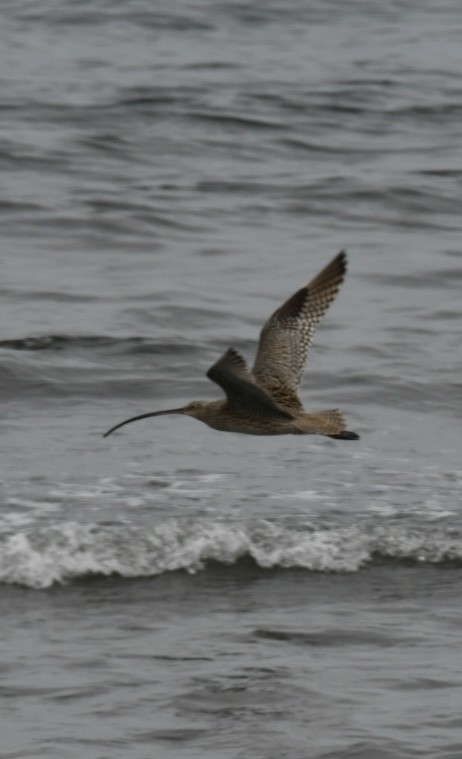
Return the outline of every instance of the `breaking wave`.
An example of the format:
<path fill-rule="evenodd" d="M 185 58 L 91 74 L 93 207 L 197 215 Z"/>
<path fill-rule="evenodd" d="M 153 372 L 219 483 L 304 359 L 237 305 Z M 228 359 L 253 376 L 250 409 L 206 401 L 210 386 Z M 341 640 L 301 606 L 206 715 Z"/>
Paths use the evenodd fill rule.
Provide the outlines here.
<path fill-rule="evenodd" d="M 462 536 L 455 531 L 404 528 L 396 526 L 379 526 L 319 527 L 311 525 L 289 528 L 264 520 L 244 525 L 208 520 L 187 521 L 173 519 L 151 526 L 83 524 L 67 522 L 36 530 L 6 531 L 0 532 L 0 581 L 38 589 L 91 576 L 133 578 L 149 577 L 180 570 L 194 573 L 205 568 L 208 561 L 230 566 L 245 558 L 253 560 L 258 567 L 271 570 L 292 568 L 321 572 L 355 572 L 369 564 L 384 560 L 439 564 L 449 562 L 462 563 Z"/>

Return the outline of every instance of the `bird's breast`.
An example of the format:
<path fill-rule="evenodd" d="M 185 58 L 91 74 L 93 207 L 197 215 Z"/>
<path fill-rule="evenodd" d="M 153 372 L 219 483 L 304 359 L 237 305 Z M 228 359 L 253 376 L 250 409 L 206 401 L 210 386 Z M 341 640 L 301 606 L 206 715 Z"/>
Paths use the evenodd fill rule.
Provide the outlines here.
<path fill-rule="evenodd" d="M 291 420 L 269 420 L 264 419 L 240 417 L 232 418 L 225 414 L 221 415 L 215 415 L 214 418 L 204 419 L 203 421 L 212 428 L 220 431 L 262 436 L 269 435 L 276 435 L 289 434 L 293 432 Z"/>

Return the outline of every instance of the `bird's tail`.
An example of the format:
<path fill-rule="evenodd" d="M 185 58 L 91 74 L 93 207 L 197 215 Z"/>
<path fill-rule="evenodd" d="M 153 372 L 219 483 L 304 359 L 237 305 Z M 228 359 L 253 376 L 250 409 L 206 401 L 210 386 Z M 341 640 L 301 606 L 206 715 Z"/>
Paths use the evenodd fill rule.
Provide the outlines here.
<path fill-rule="evenodd" d="M 359 439 L 359 435 L 346 429 L 345 421 L 341 412 L 336 409 L 326 410 L 313 413 L 304 413 L 293 420 L 299 434 L 315 434 L 328 436 L 337 439 L 345 439 L 354 440 Z"/>

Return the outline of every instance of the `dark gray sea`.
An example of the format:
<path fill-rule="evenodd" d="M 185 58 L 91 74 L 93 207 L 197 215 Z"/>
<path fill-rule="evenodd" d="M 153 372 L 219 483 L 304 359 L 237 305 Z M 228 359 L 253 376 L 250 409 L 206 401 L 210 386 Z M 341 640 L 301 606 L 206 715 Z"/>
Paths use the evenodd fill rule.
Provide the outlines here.
<path fill-rule="evenodd" d="M 0 323 L 0 740 L 2 759 L 456 759 L 462 758 L 462 353 L 461 349 L 462 223 L 462 6 L 458 0 L 252 0 L 22 0 L 2 3 L 0 25 L 1 194 Z M 103 439 L 102 432 L 131 415 L 221 396 L 204 373 L 230 345 L 252 362 L 261 325 L 280 303 L 314 276 L 342 247 L 348 251 L 349 273 L 317 333 L 301 393 L 307 410 L 340 407 L 359 442 L 296 436 L 265 438 L 219 433 L 187 417 L 165 416 L 140 422 Z"/>

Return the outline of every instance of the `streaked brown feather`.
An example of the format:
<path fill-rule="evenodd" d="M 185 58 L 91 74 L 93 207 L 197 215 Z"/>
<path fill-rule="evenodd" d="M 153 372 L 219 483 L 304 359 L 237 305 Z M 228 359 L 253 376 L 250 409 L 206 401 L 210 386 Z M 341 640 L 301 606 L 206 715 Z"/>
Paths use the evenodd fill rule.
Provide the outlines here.
<path fill-rule="evenodd" d="M 346 253 L 341 251 L 308 285 L 300 289 L 275 311 L 262 328 L 256 359 L 252 372 L 258 384 L 262 388 L 273 398 L 276 403 L 295 412 L 301 410 L 302 406 L 298 393 L 304 367 L 315 330 L 318 324 L 337 293 L 346 271 Z"/>
<path fill-rule="evenodd" d="M 317 412 L 300 414 L 295 421 L 295 426 L 304 434 L 338 435 L 346 430 L 346 425 L 342 413 L 336 409 L 331 409 Z"/>

